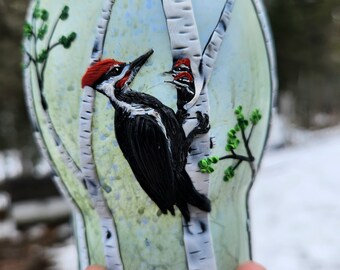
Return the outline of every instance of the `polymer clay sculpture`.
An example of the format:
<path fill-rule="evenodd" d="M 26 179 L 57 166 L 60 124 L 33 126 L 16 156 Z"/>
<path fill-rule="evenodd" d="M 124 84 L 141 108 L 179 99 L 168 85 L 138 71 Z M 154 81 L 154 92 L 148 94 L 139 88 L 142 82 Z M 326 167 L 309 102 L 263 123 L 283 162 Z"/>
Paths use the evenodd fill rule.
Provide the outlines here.
<path fill-rule="evenodd" d="M 274 91 L 276 87 L 274 54 L 271 37 L 262 2 L 258 0 L 219 0 L 215 1 L 167 0 L 160 1 L 116 0 L 91 1 L 71 0 L 60 1 L 44 0 L 32 0 L 24 30 L 25 80 L 27 101 L 36 138 L 55 171 L 56 184 L 73 205 L 80 270 L 91 264 L 101 264 L 110 269 L 212 269 L 234 269 L 238 263 L 251 258 L 248 198 L 266 142 Z"/>

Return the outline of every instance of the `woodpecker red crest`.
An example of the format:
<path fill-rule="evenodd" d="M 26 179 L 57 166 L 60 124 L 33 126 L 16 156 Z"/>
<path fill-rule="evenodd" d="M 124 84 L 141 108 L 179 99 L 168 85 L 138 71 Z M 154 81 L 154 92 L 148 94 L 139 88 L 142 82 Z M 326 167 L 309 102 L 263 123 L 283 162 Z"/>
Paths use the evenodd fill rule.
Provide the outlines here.
<path fill-rule="evenodd" d="M 105 59 L 103 60 L 98 62 L 88 68 L 86 72 L 82 78 L 81 85 L 83 89 L 86 86 L 91 86 L 91 87 L 104 75 L 110 70 L 110 68 L 116 65 L 120 65 L 124 62 L 120 62 L 113 59 Z"/>
<path fill-rule="evenodd" d="M 180 82 L 182 80 L 188 80 L 188 83 L 192 83 L 193 81 L 193 76 L 188 72 L 182 72 L 178 73 L 178 74 L 174 76 L 174 81 L 178 81 Z"/>

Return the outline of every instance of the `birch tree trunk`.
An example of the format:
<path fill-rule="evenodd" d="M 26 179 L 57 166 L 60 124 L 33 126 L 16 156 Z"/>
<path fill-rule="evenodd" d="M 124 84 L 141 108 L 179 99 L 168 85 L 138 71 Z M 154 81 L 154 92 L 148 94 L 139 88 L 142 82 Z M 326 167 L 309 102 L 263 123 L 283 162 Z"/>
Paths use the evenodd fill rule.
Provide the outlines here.
<path fill-rule="evenodd" d="M 118 239 L 115 224 L 113 218 L 113 214 L 107 204 L 97 172 L 92 149 L 92 124 L 94 108 L 95 92 L 91 87 L 86 86 L 83 90 L 81 105 L 80 116 L 79 142 L 80 144 L 80 160 L 81 168 L 87 184 L 88 191 L 101 223 L 101 227 L 102 239 L 104 247 L 104 252 L 106 263 L 107 270 L 122 270 L 123 266 L 120 254 Z M 110 18 L 112 7 L 115 1 L 113 0 L 105 0 L 103 6 L 101 16 L 97 26 L 97 31 L 91 57 L 90 66 L 101 59 L 107 28 Z"/>
<path fill-rule="evenodd" d="M 204 49 L 202 59 L 202 75 L 204 78 L 204 88 L 208 83 L 212 74 L 214 65 L 218 57 L 218 53 L 221 47 L 224 37 L 229 25 L 231 19 L 231 15 L 235 0 L 228 0 L 225 4 L 221 13 L 221 15 L 215 28 L 209 40 Z"/>
<path fill-rule="evenodd" d="M 199 111 L 203 114 L 209 115 L 209 102 L 207 85 L 212 73 L 224 35 L 230 20 L 230 16 L 234 1 L 227 1 L 222 11 L 221 16 L 202 55 L 200 40 L 191 1 L 189 0 L 180 1 L 172 0 L 163 0 L 163 7 L 166 18 L 169 35 L 172 54 L 174 63 L 178 58 L 189 58 L 191 62 L 191 66 L 195 82 L 195 97 L 183 108 L 187 109 L 188 115 L 183 124 L 184 131 L 188 134 L 197 125 L 196 112 Z M 208 213 L 202 211 L 196 207 L 190 206 L 191 221 L 187 226 L 183 221 L 184 229 L 184 239 L 188 269 L 216 269 L 216 265 L 210 228 Z M 191 145 L 191 150 L 188 154 L 186 169 L 196 189 L 201 193 L 208 196 L 209 188 L 209 175 L 201 173 L 197 165 L 200 160 L 210 155 L 210 137 L 208 132 L 195 138 Z"/>
<path fill-rule="evenodd" d="M 25 90 L 26 102 L 30 115 L 32 125 L 35 127 L 33 134 L 36 141 L 43 156 L 49 163 L 52 168 L 55 168 L 53 161 L 45 147 L 46 143 L 41 135 L 41 130 L 40 125 L 37 119 L 34 102 L 32 95 L 30 84 L 29 73 L 28 68 L 25 71 Z M 81 212 L 77 203 L 75 200 L 73 200 L 71 195 L 61 180 L 56 176 L 54 176 L 53 179 L 59 190 L 63 195 L 71 201 L 70 205 L 73 207 L 73 212 L 77 217 L 78 224 L 83 224 L 84 222 Z M 83 268 L 89 264 L 88 250 L 86 240 L 86 233 L 85 229 L 80 231 L 77 231 L 78 235 L 78 247 L 82 250 L 81 257 L 81 267 Z M 70 168 L 70 163 L 66 161 L 69 159 L 64 156 L 63 160 L 64 160 L 66 165 Z M 80 170 L 74 170 L 74 167 L 70 169 L 79 176 Z M 82 178 L 78 178 L 78 180 L 82 180 Z"/>

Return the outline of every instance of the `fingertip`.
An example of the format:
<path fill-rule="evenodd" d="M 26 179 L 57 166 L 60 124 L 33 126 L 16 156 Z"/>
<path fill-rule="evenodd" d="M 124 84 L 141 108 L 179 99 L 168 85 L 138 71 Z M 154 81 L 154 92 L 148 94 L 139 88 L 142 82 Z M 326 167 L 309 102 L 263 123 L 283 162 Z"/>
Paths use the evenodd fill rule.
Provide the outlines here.
<path fill-rule="evenodd" d="M 253 262 L 247 262 L 243 264 L 238 267 L 237 270 L 266 270 L 263 266 L 257 263 Z"/>

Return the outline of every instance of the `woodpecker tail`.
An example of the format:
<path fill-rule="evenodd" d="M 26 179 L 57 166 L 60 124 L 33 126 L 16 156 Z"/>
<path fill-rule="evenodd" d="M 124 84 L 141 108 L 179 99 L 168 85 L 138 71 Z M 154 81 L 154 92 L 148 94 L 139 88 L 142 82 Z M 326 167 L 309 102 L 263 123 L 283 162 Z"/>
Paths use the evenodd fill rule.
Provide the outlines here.
<path fill-rule="evenodd" d="M 176 195 L 177 197 L 177 206 L 181 212 L 187 224 L 190 220 L 190 213 L 187 204 L 190 204 L 198 208 L 203 211 L 207 212 L 211 212 L 211 204 L 209 199 L 204 195 L 198 192 L 193 185 L 191 180 L 187 173 L 184 170 L 177 178 L 178 184 L 177 182 L 178 187 Z"/>

